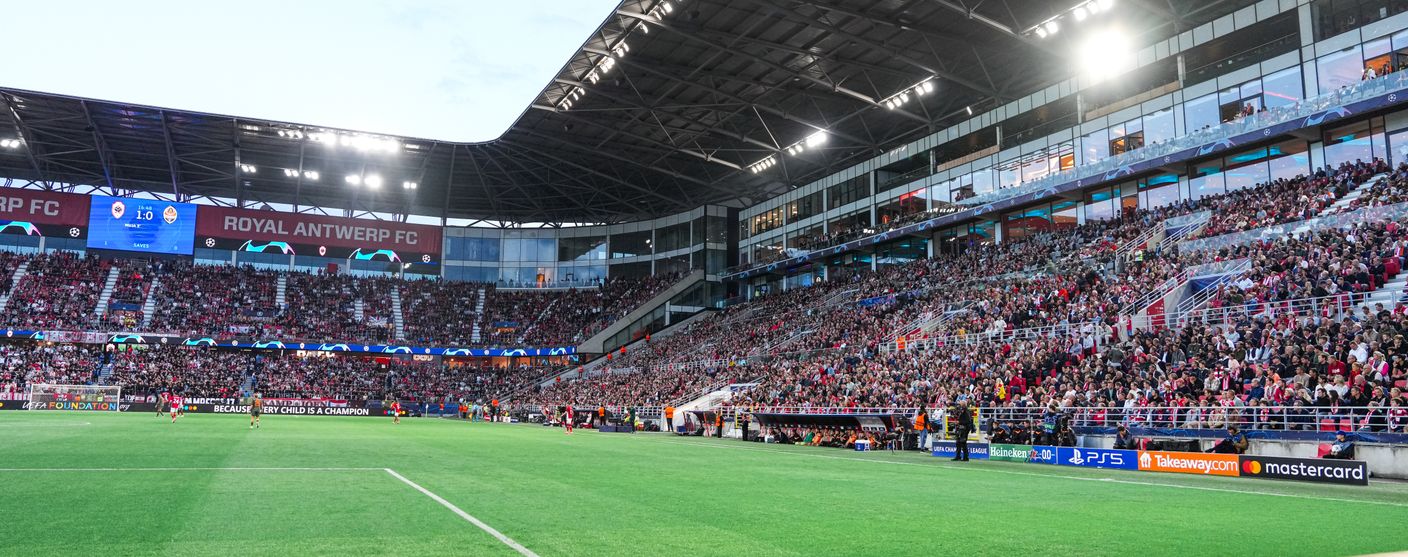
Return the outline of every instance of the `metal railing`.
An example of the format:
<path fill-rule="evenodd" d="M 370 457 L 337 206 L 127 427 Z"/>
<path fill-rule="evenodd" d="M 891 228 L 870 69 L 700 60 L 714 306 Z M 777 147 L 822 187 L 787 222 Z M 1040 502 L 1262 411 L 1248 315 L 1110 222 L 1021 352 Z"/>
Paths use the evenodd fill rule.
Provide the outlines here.
<path fill-rule="evenodd" d="M 1370 296 L 1370 292 L 1334 294 L 1330 296 L 1266 302 L 1253 300 L 1240 304 L 1217 307 L 1205 307 L 1183 312 L 1171 312 L 1132 319 L 1130 325 L 1135 330 L 1147 330 L 1168 324 L 1177 324 L 1179 328 L 1196 324 L 1210 326 L 1233 325 L 1253 318 L 1318 317 L 1337 321 L 1353 316 L 1356 305 Z"/>
<path fill-rule="evenodd" d="M 881 344 L 879 348 L 882 353 L 901 351 L 928 350 L 950 346 L 974 346 L 1000 342 L 1051 339 L 1065 339 L 1079 341 L 1098 332 L 1095 321 L 1091 321 L 996 331 L 988 331 L 973 333 L 944 335 L 915 339 L 905 339 L 902 349 L 898 341 Z"/>
<path fill-rule="evenodd" d="M 1043 421 L 1063 420 L 1073 427 L 1096 427 L 1122 425 L 1133 428 L 1205 429 L 1217 430 L 1232 426 L 1245 430 L 1298 431 L 1326 431 L 1371 429 L 1384 432 L 1392 424 L 1387 407 L 1316 406 L 1302 400 L 1300 405 L 1288 404 L 1247 405 L 1240 402 L 1234 405 L 1176 407 L 1162 406 L 1077 407 L 1060 409 L 1055 415 L 1040 406 L 1020 408 L 1012 407 L 979 407 L 979 429 L 989 433 L 996 426 L 1025 422 L 1031 428 L 1040 430 Z M 1405 423 L 1400 422 L 1398 432 L 1404 432 Z M 1168 437 L 1182 437 L 1171 433 Z"/>
<path fill-rule="evenodd" d="M 1278 239 L 1289 234 L 1302 234 L 1326 229 L 1393 220 L 1408 220 L 1408 201 L 1391 205 L 1362 208 L 1354 211 L 1322 216 L 1310 219 L 1269 226 L 1242 232 L 1232 233 L 1180 242 L 1179 246 L 1181 253 L 1209 252 L 1256 242 Z"/>

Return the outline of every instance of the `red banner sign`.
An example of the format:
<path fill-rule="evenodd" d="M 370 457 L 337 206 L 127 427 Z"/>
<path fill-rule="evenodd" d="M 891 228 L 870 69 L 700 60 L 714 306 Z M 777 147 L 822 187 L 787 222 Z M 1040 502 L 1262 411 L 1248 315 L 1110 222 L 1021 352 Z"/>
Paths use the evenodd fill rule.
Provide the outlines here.
<path fill-rule="evenodd" d="M 0 220 L 29 222 L 38 225 L 73 226 L 86 228 L 89 216 L 90 200 L 88 196 L 66 193 L 15 188 L 0 188 Z"/>
<path fill-rule="evenodd" d="M 392 250 L 403 256 L 413 255 L 417 261 L 424 255 L 432 256 L 438 262 L 443 232 L 440 227 L 396 222 L 229 208 L 203 205 L 198 208 L 196 234 L 198 248 L 206 239 L 264 243 L 281 242 L 294 246 L 315 248 L 319 253 L 310 253 L 297 249 L 297 253 L 311 255 L 329 255 L 355 249 L 367 254 L 379 250 Z M 209 241 L 203 247 L 214 247 Z"/>

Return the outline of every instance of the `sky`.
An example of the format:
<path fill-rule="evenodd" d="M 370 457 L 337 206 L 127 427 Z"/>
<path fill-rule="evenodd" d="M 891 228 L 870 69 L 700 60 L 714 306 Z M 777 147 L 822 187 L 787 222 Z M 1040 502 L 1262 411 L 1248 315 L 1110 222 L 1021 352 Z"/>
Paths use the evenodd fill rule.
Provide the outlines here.
<path fill-rule="evenodd" d="M 489 141 L 503 134 L 619 2 L 615 0 L 522 0 L 511 2 L 480 0 L 247 0 L 240 2 L 149 0 L 45 0 L 41 2 L 11 2 L 5 9 L 7 54 L 0 56 L 0 86 L 137 104 L 446 141 Z"/>

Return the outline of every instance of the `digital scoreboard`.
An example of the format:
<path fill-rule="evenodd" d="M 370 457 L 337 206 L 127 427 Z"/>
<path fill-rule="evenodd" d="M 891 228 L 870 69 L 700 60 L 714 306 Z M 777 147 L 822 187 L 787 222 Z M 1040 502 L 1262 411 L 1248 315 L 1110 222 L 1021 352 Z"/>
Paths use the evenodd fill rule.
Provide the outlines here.
<path fill-rule="evenodd" d="M 90 210 L 87 243 L 88 248 L 182 255 L 192 255 L 196 222 L 197 206 L 192 204 L 145 199 L 92 196 Z"/>

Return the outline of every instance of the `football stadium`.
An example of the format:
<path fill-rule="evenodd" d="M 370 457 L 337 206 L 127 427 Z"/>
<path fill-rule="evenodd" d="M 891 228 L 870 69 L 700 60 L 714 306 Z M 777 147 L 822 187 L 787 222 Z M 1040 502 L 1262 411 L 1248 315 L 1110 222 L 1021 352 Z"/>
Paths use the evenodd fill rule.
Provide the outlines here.
<path fill-rule="evenodd" d="M 1406 0 L 543 0 L 512 8 L 477 2 L 252 3 L 224 15 L 178 3 L 129 7 L 70 0 L 7 8 L 17 25 L 0 93 L 0 555 L 820 555 L 1366 555 L 1408 551 L 1408 14 Z M 104 52 L 87 29 L 120 29 L 125 40 Z M 358 67 L 345 87 L 328 80 L 344 63 Z"/>

